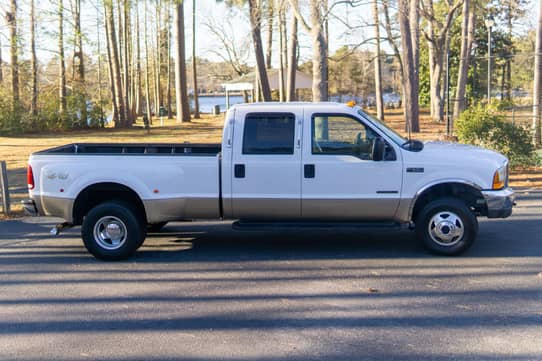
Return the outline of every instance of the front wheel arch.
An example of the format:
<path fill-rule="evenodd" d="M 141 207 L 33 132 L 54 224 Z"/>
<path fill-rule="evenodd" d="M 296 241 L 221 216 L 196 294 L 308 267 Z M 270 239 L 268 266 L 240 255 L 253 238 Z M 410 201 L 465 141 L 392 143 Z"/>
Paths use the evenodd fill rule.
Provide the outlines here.
<path fill-rule="evenodd" d="M 472 184 L 462 183 L 458 181 L 453 182 L 439 183 L 431 186 L 419 193 L 414 199 L 409 212 L 409 219 L 415 223 L 424 207 L 431 202 L 443 198 L 452 198 L 461 201 L 477 215 L 486 216 L 487 214 L 487 206 L 483 195 L 480 188 Z"/>

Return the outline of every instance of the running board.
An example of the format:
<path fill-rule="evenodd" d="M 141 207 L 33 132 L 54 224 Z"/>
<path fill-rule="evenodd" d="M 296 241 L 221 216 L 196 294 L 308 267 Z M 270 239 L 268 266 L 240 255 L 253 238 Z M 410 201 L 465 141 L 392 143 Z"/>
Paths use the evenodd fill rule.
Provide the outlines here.
<path fill-rule="evenodd" d="M 254 231 L 271 230 L 275 231 L 284 230 L 307 229 L 314 230 L 328 230 L 332 229 L 343 230 L 391 230 L 409 229 L 409 224 L 403 224 L 395 222 L 316 222 L 282 222 L 242 221 L 237 221 L 232 224 L 232 229 L 239 231 Z"/>

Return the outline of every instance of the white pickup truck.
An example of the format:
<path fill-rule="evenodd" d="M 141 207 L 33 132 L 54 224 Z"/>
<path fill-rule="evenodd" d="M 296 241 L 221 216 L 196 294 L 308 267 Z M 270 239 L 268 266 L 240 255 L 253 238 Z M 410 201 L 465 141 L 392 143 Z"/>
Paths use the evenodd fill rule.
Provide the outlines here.
<path fill-rule="evenodd" d="M 64 226 L 81 225 L 83 244 L 96 258 L 117 261 L 130 256 L 141 246 L 149 229 L 157 230 L 169 221 L 193 219 L 235 219 L 234 228 L 255 229 L 261 227 L 330 227 L 336 225 L 355 227 L 377 227 L 406 226 L 416 231 L 420 239 L 431 252 L 447 255 L 459 254 L 472 244 L 478 233 L 477 217 L 502 218 L 511 216 L 515 193 L 508 187 L 508 161 L 502 154 L 476 147 L 450 143 L 407 140 L 357 107 L 334 103 L 259 103 L 233 106 L 226 114 L 222 144 L 71 144 L 35 153 L 30 156 L 28 171 L 29 200 L 24 202 L 26 210 L 33 214 L 57 216 L 65 220 Z"/>

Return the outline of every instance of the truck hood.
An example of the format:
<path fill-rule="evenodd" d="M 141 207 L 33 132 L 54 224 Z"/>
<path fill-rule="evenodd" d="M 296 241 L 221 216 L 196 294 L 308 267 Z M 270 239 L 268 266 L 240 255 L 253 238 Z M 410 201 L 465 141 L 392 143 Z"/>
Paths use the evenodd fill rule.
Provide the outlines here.
<path fill-rule="evenodd" d="M 406 169 L 406 175 L 405 182 L 414 184 L 416 189 L 422 188 L 429 183 L 437 181 L 460 181 L 464 183 L 475 184 L 481 189 L 490 189 L 495 171 L 504 165 L 508 159 L 500 153 L 475 146 L 445 142 L 436 142 L 432 141 L 424 144 L 424 149 L 418 152 L 406 151 L 402 151 L 404 166 Z M 415 173 L 407 171 L 410 169 L 421 169 L 423 173 Z"/>
<path fill-rule="evenodd" d="M 438 141 L 429 141 L 424 144 L 424 148 L 420 153 L 425 153 L 431 158 L 436 158 L 443 161 L 445 159 L 453 163 L 478 162 L 490 163 L 496 167 L 500 167 L 507 159 L 505 156 L 495 151 L 476 146 L 464 144 Z"/>

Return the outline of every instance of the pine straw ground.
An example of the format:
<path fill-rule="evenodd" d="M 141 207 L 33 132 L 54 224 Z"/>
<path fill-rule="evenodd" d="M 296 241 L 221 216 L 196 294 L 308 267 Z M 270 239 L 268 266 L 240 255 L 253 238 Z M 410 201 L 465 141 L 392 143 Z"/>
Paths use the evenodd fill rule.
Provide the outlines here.
<path fill-rule="evenodd" d="M 83 142 L 148 143 L 180 143 L 184 142 L 199 143 L 220 143 L 222 135 L 223 116 L 202 115 L 202 119 L 194 120 L 190 123 L 178 124 L 173 120 L 166 120 L 162 128 L 158 119 L 154 119 L 154 124 L 148 133 L 139 122 L 133 129 L 121 130 L 110 128 L 95 130 L 84 130 L 39 134 L 28 134 L 16 137 L 0 137 L 0 160 L 5 160 L 7 164 L 12 207 L 12 217 L 22 216 L 20 201 L 26 197 L 26 167 L 29 154 L 36 151 L 69 143 Z M 525 189 L 542 188 L 542 167 L 524 169 L 513 169 L 511 177 L 511 186 Z M 428 115 L 424 113 L 421 117 L 421 132 L 413 135 L 413 138 L 424 140 L 441 140 L 445 138 L 446 124 L 431 122 Z M 405 134 L 401 111 L 392 110 L 386 113 L 386 123 L 400 132 Z M 0 215 L 0 220 L 4 216 Z"/>

